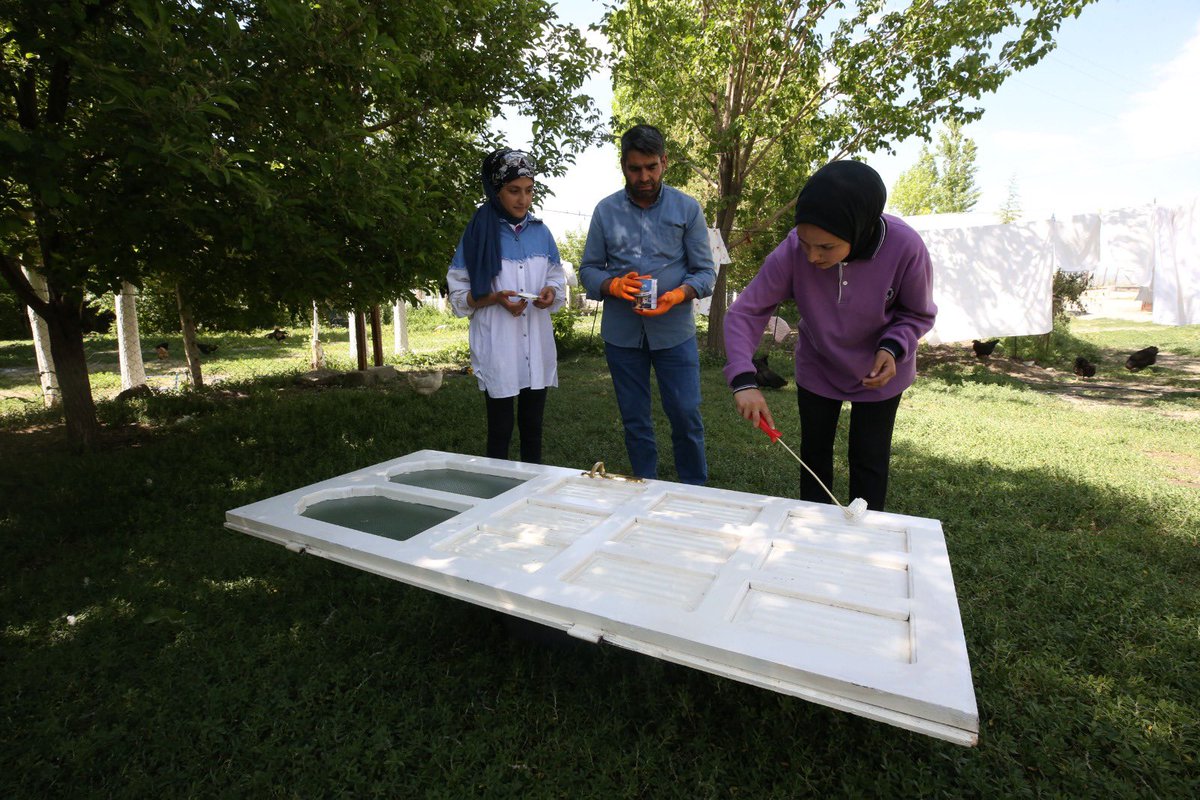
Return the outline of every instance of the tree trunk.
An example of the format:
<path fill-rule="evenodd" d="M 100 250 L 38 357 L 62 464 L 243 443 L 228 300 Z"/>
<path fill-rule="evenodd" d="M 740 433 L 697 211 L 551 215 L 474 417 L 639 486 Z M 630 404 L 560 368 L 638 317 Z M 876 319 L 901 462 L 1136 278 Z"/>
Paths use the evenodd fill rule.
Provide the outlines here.
<path fill-rule="evenodd" d="M 744 164 L 739 164 L 736 154 L 741 151 L 740 142 L 736 142 L 730 152 L 720 154 L 718 169 L 718 197 L 723 201 L 716 215 L 715 224 L 724 242 L 728 243 L 735 218 L 743 183 L 736 177 L 740 167 L 744 168 Z M 707 350 L 714 355 L 724 355 L 724 339 L 723 322 L 728 305 L 727 266 L 720 263 L 717 267 L 717 275 L 709 311 L 709 328 L 707 340 Z"/>
<path fill-rule="evenodd" d="M 706 345 L 708 352 L 720 356 L 724 351 L 723 321 L 727 307 L 727 271 L 725 266 L 721 264 L 718 268 L 717 276 L 709 308 L 709 324 Z"/>
<path fill-rule="evenodd" d="M 355 336 L 355 353 L 358 370 L 363 371 L 367 370 L 366 329 L 365 316 L 364 312 L 356 311 L 354 314 L 352 324 L 354 328 Z"/>
<path fill-rule="evenodd" d="M 45 297 L 35 290 L 21 261 L 0 250 L 0 272 L 21 300 L 46 323 L 46 332 L 50 347 L 49 363 L 53 365 L 60 393 L 68 438 L 71 444 L 79 450 L 89 449 L 95 442 L 100 432 L 90 388 L 81 317 L 82 304 L 80 297 L 66 298 L 44 281 Z"/>
<path fill-rule="evenodd" d="M 709 327 L 706 345 L 709 352 L 716 355 L 724 355 L 724 342 L 723 321 L 728 306 L 727 265 L 722 264 L 718 266 L 717 276 L 709 308 Z M 723 241 L 728 242 L 734 219 L 736 207 L 726 207 L 717 213 L 716 226 L 721 234 Z"/>
<path fill-rule="evenodd" d="M 31 308 L 27 306 L 27 312 L 30 323 L 39 375 L 39 380 L 43 393 L 43 400 L 45 407 L 50 408 L 57 404 L 61 398 L 51 351 L 49 331 L 46 321 Z M 46 282 L 39 272 L 23 267 L 23 271 L 33 289 L 42 300 L 48 300 L 48 292 Z"/>
<path fill-rule="evenodd" d="M 183 343 L 193 387 L 195 389 L 203 388 L 203 381 L 200 360 L 200 353 L 196 343 L 196 332 L 195 323 L 190 310 L 184 300 L 181 287 L 177 285 L 176 290 L 178 308 L 179 310 Z"/>
<path fill-rule="evenodd" d="M 324 368 L 325 363 L 322 345 L 319 338 L 319 315 L 317 303 L 313 300 L 312 309 L 311 338 L 311 368 L 315 370 Z"/>
<path fill-rule="evenodd" d="M 81 450 L 92 448 L 99 434 L 99 425 L 91 392 L 79 312 L 65 311 L 60 304 L 53 304 L 47 323 L 52 355 L 61 392 L 67 434 L 72 445 Z"/>
<path fill-rule="evenodd" d="M 146 384 L 146 380 L 139 336 L 136 307 L 137 288 L 123 281 L 121 291 L 117 294 L 115 305 L 122 390 L 126 390 Z"/>
<path fill-rule="evenodd" d="M 372 359 L 374 367 L 380 367 L 384 365 L 382 334 L 381 313 L 380 308 L 377 304 L 371 306 Z"/>
<path fill-rule="evenodd" d="M 393 305 L 394 347 L 394 354 L 400 355 L 409 351 L 409 343 L 407 325 L 407 305 L 403 299 L 397 299 Z"/>

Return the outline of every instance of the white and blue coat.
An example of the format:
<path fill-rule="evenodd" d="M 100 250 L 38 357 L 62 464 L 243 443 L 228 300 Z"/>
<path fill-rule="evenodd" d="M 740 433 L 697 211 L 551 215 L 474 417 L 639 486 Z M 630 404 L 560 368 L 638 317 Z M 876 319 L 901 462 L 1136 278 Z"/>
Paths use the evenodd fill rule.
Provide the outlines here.
<path fill-rule="evenodd" d="M 523 388 L 538 389 L 557 386 L 557 361 L 551 314 L 561 308 L 566 298 L 566 278 L 555 241 L 547 226 L 538 218 L 528 215 L 523 223 L 515 226 L 501 220 L 501 269 L 492 282 L 492 291 L 510 290 L 538 294 L 547 286 L 555 288 L 555 301 L 546 309 L 536 308 L 530 300 L 520 317 L 514 317 L 500 303 L 472 309 L 467 301 L 470 290 L 470 279 L 463 255 L 463 244 L 460 240 L 447 274 L 450 304 L 456 315 L 470 318 L 469 339 L 472 367 L 481 389 L 494 398 L 515 397 Z"/>

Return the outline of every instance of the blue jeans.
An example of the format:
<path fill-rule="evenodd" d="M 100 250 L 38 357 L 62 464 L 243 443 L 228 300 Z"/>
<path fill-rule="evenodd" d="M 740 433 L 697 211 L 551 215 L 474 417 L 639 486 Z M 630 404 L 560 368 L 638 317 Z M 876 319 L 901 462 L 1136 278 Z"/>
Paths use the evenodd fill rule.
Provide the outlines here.
<path fill-rule="evenodd" d="M 702 486 L 707 479 L 703 424 L 700 411 L 700 388 L 698 347 L 694 337 L 674 347 L 651 351 L 646 344 L 639 348 L 627 348 L 605 343 L 605 353 L 624 427 L 625 443 L 634 475 L 643 478 L 656 478 L 658 456 L 651 412 L 650 368 L 655 370 L 663 408 L 671 424 L 674 456 L 678 481 Z"/>

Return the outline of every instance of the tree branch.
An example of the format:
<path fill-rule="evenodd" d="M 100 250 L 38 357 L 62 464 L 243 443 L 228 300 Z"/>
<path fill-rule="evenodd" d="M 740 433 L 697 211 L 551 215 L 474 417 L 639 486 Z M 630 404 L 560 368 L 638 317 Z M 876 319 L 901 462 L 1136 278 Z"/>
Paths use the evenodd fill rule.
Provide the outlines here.
<path fill-rule="evenodd" d="M 685 164 L 690 170 L 707 183 L 711 185 L 716 185 L 716 182 L 711 175 L 697 165 L 695 161 L 689 160 Z"/>
<path fill-rule="evenodd" d="M 0 273 L 8 282 L 19 299 L 34 310 L 40 316 L 45 317 L 49 314 L 50 308 L 49 304 L 40 298 L 24 274 L 16 259 L 7 253 L 0 252 Z"/>
<path fill-rule="evenodd" d="M 397 114 L 384 119 L 382 122 L 367 126 L 363 129 L 365 133 L 374 133 L 388 128 L 396 124 L 402 119 L 403 115 Z"/>
<path fill-rule="evenodd" d="M 766 155 L 777 142 L 801 124 L 806 122 L 811 110 L 819 107 L 829 100 L 826 98 L 817 102 L 832 85 L 833 81 L 828 81 L 817 90 L 794 116 L 790 122 L 781 127 L 778 133 L 763 142 L 763 145 L 747 165 L 745 175 L 747 176 L 753 173 Z"/>
<path fill-rule="evenodd" d="M 743 229 L 743 236 L 735 241 L 728 243 L 727 249 L 731 251 L 752 241 L 754 235 L 771 230 L 780 217 L 795 206 L 796 200 L 794 196 L 790 201 L 779 208 L 765 221 L 753 223 L 748 227 Z"/>

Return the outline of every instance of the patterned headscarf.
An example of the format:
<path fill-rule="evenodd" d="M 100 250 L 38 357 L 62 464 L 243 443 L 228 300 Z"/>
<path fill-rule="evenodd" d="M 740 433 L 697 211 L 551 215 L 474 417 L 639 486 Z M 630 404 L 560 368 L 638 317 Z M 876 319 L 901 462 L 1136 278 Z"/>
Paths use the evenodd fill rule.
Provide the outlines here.
<path fill-rule="evenodd" d="M 876 171 L 864 163 L 851 160 L 830 162 L 813 174 L 800 191 L 795 208 L 795 224 L 812 224 L 848 242 L 851 247 L 846 262 L 870 257 L 875 252 L 883 232 L 881 217 L 886 201 L 886 187 Z"/>
<path fill-rule="evenodd" d="M 486 201 L 476 212 L 466 229 L 463 239 L 464 257 L 471 281 L 471 295 L 480 298 L 490 293 L 493 278 L 500 272 L 500 219 L 515 224 L 523 221 L 508 214 L 499 200 L 498 193 L 505 184 L 522 177 L 536 178 L 536 166 L 529 154 L 503 147 L 487 156 L 481 165 L 481 177 Z"/>
<path fill-rule="evenodd" d="M 536 178 L 536 164 L 529 155 L 521 151 L 502 148 L 485 158 L 482 168 L 485 192 L 489 192 L 489 197 L 500 190 L 504 184 L 521 177 L 528 177 L 532 179 Z"/>

